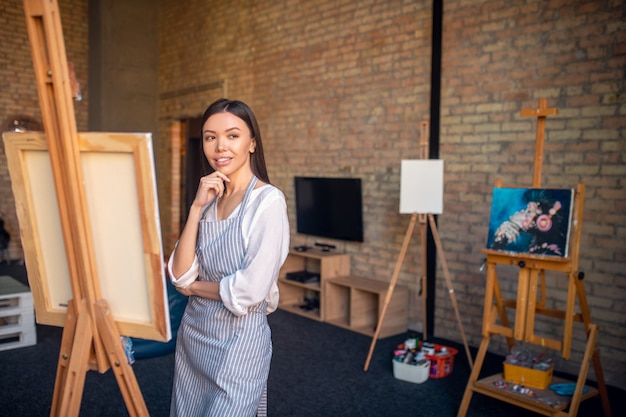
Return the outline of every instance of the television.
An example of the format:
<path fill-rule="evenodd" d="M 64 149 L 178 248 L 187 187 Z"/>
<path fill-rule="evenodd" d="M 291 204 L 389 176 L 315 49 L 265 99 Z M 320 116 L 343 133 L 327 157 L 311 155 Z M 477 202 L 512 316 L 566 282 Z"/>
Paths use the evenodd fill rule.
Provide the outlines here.
<path fill-rule="evenodd" d="M 335 178 L 309 177 L 295 176 L 295 183 L 297 233 L 339 240 L 359 242 L 363 242 L 362 191 L 360 178 Z"/>

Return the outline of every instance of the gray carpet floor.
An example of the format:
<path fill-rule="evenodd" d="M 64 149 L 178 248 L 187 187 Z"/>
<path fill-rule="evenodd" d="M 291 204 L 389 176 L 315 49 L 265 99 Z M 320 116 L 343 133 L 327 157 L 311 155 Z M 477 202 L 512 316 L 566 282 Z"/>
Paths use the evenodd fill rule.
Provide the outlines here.
<path fill-rule="evenodd" d="M 354 332 L 279 310 L 269 316 L 273 337 L 274 353 L 268 386 L 268 414 L 274 417 L 361 417 L 408 416 L 441 417 L 456 416 L 469 375 L 470 369 L 462 347 L 448 341 L 430 338 L 434 342 L 457 348 L 460 352 L 456 357 L 451 375 L 441 379 L 430 379 L 420 385 L 394 379 L 391 359 L 394 348 L 408 337 L 408 333 L 378 340 L 367 373 L 363 369 L 372 338 Z M 52 398 L 62 330 L 56 327 L 37 325 L 37 345 L 0 351 L 0 417 L 33 417 L 49 415 Z M 175 355 L 169 353 L 161 356 L 137 359 L 133 369 L 150 415 L 154 417 L 168 416 Z M 112 417 L 128 415 L 116 381 L 111 371 L 101 374 L 91 370 L 86 376 L 81 403 L 81 416 L 96 417 Z M 474 393 L 467 417 L 536 416 L 538 414 Z M 626 392 L 609 386 L 613 416 L 626 415 L 626 410 L 622 404 Z M 501 372 L 503 358 L 489 353 L 481 372 L 481 377 Z M 603 416 L 599 398 L 593 398 L 582 403 L 578 416 Z M 0 265 L 0 275 L 11 275 L 26 279 L 19 265 Z"/>

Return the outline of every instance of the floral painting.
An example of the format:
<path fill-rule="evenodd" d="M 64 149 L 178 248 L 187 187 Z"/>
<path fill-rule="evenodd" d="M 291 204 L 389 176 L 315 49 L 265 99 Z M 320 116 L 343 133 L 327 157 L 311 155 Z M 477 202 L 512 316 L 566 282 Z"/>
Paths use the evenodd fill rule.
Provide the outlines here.
<path fill-rule="evenodd" d="M 494 188 L 493 195 L 487 248 L 500 251 L 537 255 L 567 257 L 574 190 L 570 189 L 503 188 Z"/>

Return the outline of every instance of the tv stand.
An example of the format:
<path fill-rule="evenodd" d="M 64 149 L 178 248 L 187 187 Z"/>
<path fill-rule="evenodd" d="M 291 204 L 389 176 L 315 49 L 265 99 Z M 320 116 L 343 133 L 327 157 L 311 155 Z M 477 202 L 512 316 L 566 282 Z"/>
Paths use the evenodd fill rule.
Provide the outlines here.
<path fill-rule="evenodd" d="M 389 287 L 387 282 L 350 274 L 350 255 L 330 251 L 316 244 L 317 247 L 302 251 L 295 249 L 290 252 L 279 274 L 278 282 L 280 294 L 279 308 L 308 318 L 328 323 L 370 336 L 374 336 L 378 322 Z M 378 338 L 382 338 L 402 333 L 407 330 L 408 287 L 401 285 L 397 285 L 392 295 L 391 308 L 386 315 Z M 320 277 L 318 282 L 302 282 L 287 278 L 302 274 L 316 274 Z"/>
<path fill-rule="evenodd" d="M 325 252 L 317 247 L 301 251 L 296 248 L 290 252 L 280 271 L 278 281 L 280 295 L 279 308 L 297 314 L 320 321 L 325 321 L 324 294 L 324 282 L 329 278 L 348 275 L 350 271 L 350 256 L 345 254 Z M 316 274 L 320 279 L 315 282 L 299 282 L 287 277 L 302 274 Z M 315 300 L 319 300 L 319 308 L 302 309 L 302 305 L 308 305 L 307 300 Z"/>
<path fill-rule="evenodd" d="M 315 246 L 321 248 L 322 251 L 324 252 L 328 252 L 332 249 L 336 249 L 336 247 L 335 245 L 327 244 L 317 242 L 316 241 Z"/>

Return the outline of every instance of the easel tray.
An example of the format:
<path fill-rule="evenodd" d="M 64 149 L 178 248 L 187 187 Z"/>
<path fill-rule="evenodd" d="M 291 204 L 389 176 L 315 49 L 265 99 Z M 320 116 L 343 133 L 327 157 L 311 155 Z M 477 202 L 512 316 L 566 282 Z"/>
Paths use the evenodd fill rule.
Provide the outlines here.
<path fill-rule="evenodd" d="M 510 386 L 511 384 L 506 388 L 502 388 L 499 382 L 504 381 L 503 373 L 499 373 L 477 381 L 474 384 L 474 391 L 480 393 L 496 398 L 514 405 L 522 407 L 541 414 L 547 415 L 568 409 L 570 405 L 572 396 L 560 396 L 548 388 L 544 389 L 532 389 L 536 396 L 531 396 L 514 391 Z M 581 397 L 581 401 L 598 395 L 598 391 L 595 387 L 586 386 L 587 390 Z M 570 383 L 571 381 L 557 377 L 552 377 L 552 383 Z"/>

